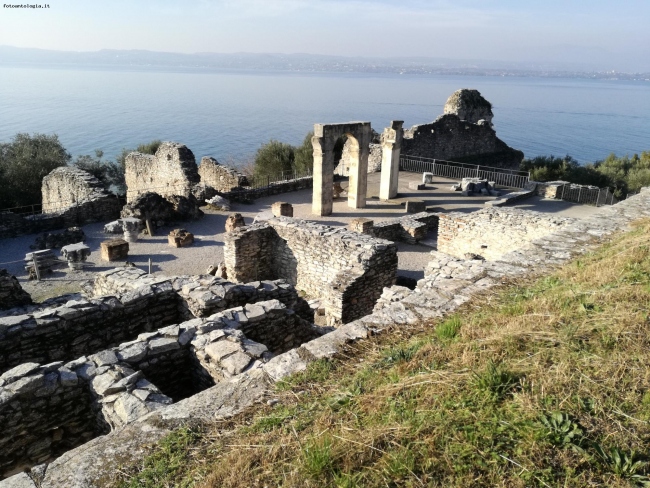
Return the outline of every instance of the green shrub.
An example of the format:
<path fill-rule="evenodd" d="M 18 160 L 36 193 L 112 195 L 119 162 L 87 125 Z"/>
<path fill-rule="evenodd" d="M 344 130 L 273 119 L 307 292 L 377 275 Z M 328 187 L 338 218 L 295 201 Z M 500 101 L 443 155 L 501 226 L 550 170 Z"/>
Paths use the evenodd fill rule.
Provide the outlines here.
<path fill-rule="evenodd" d="M 302 144 L 295 148 L 295 152 L 294 169 L 297 173 L 302 174 L 306 173 L 308 171 L 312 171 L 313 167 L 313 147 L 311 141 L 314 134 L 313 132 L 309 132 L 305 137 Z"/>
<path fill-rule="evenodd" d="M 71 157 L 59 140 L 57 135 L 33 134 L 19 133 L 14 136 L 11 142 L 0 144 L 0 204 L 0 208 L 34 204 L 41 201 L 41 189 L 42 179 L 54 169 L 67 164 Z"/>
<path fill-rule="evenodd" d="M 294 170 L 295 156 L 295 151 L 292 145 L 280 142 L 272 139 L 271 141 L 261 146 L 258 150 L 255 157 L 255 177 L 275 176 L 285 172 L 290 172 Z"/>

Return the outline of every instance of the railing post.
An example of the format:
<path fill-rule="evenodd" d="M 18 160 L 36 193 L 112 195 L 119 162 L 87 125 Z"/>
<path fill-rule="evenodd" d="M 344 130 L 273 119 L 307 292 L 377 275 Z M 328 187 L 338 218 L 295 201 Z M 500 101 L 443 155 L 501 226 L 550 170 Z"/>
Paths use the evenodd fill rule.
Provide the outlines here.
<path fill-rule="evenodd" d="M 476 174 L 476 178 L 479 178 L 479 170 L 480 166 L 477 165 Z"/>

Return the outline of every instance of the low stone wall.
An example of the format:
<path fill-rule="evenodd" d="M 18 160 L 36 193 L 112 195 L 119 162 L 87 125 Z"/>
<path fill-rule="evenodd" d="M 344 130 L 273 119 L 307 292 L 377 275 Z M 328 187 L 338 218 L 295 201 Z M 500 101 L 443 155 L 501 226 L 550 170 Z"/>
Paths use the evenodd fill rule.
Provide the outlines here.
<path fill-rule="evenodd" d="M 468 254 L 476 255 L 488 260 L 496 260 L 506 253 L 527 247 L 531 241 L 548 235 L 574 223 L 574 219 L 569 218 L 551 217 L 544 213 L 508 208 L 486 208 L 469 214 L 454 212 L 439 215 L 438 250 L 447 254 L 461 258 Z"/>
<path fill-rule="evenodd" d="M 67 208 L 45 214 L 24 215 L 8 212 L 0 212 L 0 239 L 14 237 L 26 234 L 38 233 L 78 226 L 93 222 L 113 220 L 119 217 L 122 205 L 116 196 L 107 196 L 98 199 L 78 202 Z"/>
<path fill-rule="evenodd" d="M 70 449 L 110 430 L 120 429 L 141 417 L 212 386 L 217 382 L 232 380 L 235 376 L 260 367 L 273 356 L 271 352 L 280 354 L 322 335 L 321 331 L 296 315 L 277 300 L 271 300 L 232 309 L 205 319 L 195 319 L 139 335 L 137 339 L 67 363 L 57 362 L 42 366 L 36 363 L 25 363 L 4 373 L 0 378 L 0 425 L 3 434 L 0 438 L 0 476 L 47 461 Z"/>
<path fill-rule="evenodd" d="M 119 297 L 108 296 L 89 300 L 72 300 L 62 306 L 22 315 L 0 317 L 0 372 L 26 362 L 48 363 L 54 361 L 68 361 L 85 354 L 89 354 L 130 339 L 142 332 L 155 330 L 163 325 L 180 322 L 178 295 L 168 281 L 138 288 Z"/>
<path fill-rule="evenodd" d="M 267 185 L 256 187 L 240 187 L 228 192 L 220 194 L 232 201 L 247 203 L 257 198 L 306 189 L 313 187 L 313 177 L 309 176 L 295 179 L 270 183 Z"/>
<path fill-rule="evenodd" d="M 9 274 L 6 269 L 0 269 L 0 310 L 5 310 L 17 307 L 28 305 L 32 303 L 31 296 L 26 292 L 22 288 L 15 276 Z"/>
<path fill-rule="evenodd" d="M 323 299 L 329 324 L 344 323 L 370 312 L 383 287 L 394 284 L 397 267 L 397 251 L 395 245 L 389 242 L 339 228 L 335 228 L 291 218 L 281 217 L 237 229 L 225 237 L 224 257 L 229 276 L 237 281 L 283 278 L 310 297 Z"/>
<path fill-rule="evenodd" d="M 93 290 L 94 296 L 119 295 L 156 284 L 169 283 L 179 297 L 179 316 L 185 318 L 209 316 L 227 309 L 263 301 L 276 299 L 308 321 L 313 321 L 313 312 L 306 301 L 299 296 L 294 287 L 285 280 L 257 281 L 249 283 L 235 283 L 210 275 L 163 277 L 150 275 L 138 268 L 115 268 L 98 274 L 94 281 Z"/>

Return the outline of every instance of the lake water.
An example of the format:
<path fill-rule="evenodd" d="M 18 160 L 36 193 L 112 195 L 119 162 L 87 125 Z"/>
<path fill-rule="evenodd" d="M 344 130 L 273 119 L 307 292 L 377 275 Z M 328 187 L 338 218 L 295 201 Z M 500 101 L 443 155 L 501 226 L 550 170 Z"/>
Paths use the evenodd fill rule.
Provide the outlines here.
<path fill-rule="evenodd" d="M 261 144 L 272 138 L 298 145 L 314 124 L 360 120 L 369 121 L 379 133 L 391 120 L 405 120 L 405 127 L 430 122 L 440 115 L 447 97 L 458 88 L 476 88 L 492 103 L 497 135 L 512 147 L 523 150 L 526 156 L 570 154 L 581 162 L 600 160 L 612 152 L 621 155 L 650 150 L 650 83 L 625 81 L 370 74 L 256 72 L 221 72 L 76 69 L 52 69 L 2 66 L 0 70 L 0 141 L 5 142 L 18 132 L 58 134 L 62 143 L 74 156 L 100 149 L 112 158 L 124 147 L 131 148 L 154 139 L 178 141 L 187 145 L 198 159 L 209 154 L 223 162 L 242 161 L 252 156 Z"/>

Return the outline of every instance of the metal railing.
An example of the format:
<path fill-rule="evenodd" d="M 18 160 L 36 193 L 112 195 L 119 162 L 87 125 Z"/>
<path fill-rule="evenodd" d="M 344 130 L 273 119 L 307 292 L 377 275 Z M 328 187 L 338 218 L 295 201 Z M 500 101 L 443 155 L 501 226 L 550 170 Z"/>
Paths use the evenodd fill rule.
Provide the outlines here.
<path fill-rule="evenodd" d="M 501 186 L 513 188 L 524 188 L 530 177 L 529 172 L 455 162 L 441 160 L 417 156 L 405 155 L 400 155 L 400 170 L 410 172 L 422 173 L 429 172 L 436 176 L 459 180 L 463 178 L 475 177 L 492 181 Z"/>
<path fill-rule="evenodd" d="M 559 188 L 557 194 L 559 199 L 566 201 L 589 205 L 594 205 L 597 207 L 605 205 L 613 205 L 619 202 L 619 201 L 610 190 L 609 188 L 602 188 L 579 185 L 572 184 L 568 184 L 563 186 L 561 190 Z"/>
<path fill-rule="evenodd" d="M 250 186 L 244 186 L 241 188 L 245 190 L 248 189 L 257 190 L 262 189 L 281 183 L 298 179 L 311 177 L 313 176 L 311 170 L 307 170 L 302 172 L 290 171 L 286 171 L 273 175 L 251 176 L 247 177 Z"/>

